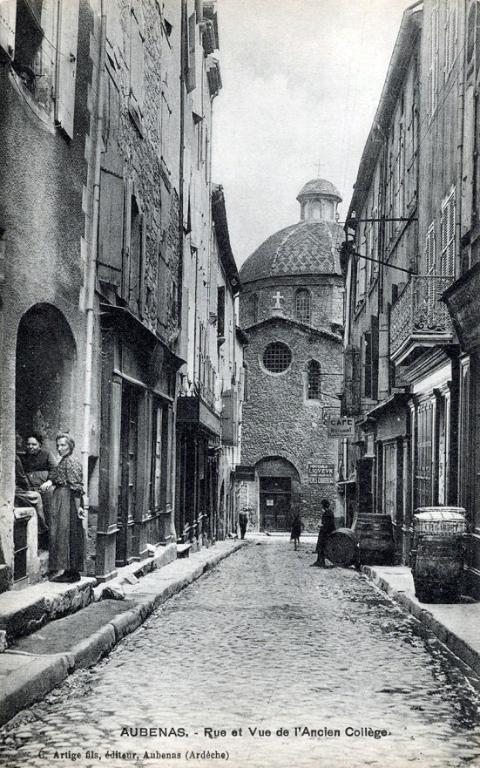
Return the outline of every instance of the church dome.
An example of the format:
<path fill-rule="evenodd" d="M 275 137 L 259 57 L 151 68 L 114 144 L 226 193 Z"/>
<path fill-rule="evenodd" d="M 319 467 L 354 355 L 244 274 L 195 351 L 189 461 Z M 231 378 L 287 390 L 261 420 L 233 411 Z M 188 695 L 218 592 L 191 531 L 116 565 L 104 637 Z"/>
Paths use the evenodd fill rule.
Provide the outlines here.
<path fill-rule="evenodd" d="M 341 274 L 339 250 L 344 238 L 343 228 L 336 222 L 336 206 L 342 199 L 332 183 L 323 179 L 315 179 L 306 183 L 297 197 L 301 207 L 301 221 L 275 233 L 265 240 L 244 263 L 240 271 L 240 279 L 243 284 L 266 278 L 282 275 L 322 274 Z"/>
<path fill-rule="evenodd" d="M 340 202 L 342 199 L 338 190 L 330 181 L 320 178 L 309 180 L 302 188 L 297 197 L 299 201 L 306 196 L 326 196 L 335 197 Z"/>

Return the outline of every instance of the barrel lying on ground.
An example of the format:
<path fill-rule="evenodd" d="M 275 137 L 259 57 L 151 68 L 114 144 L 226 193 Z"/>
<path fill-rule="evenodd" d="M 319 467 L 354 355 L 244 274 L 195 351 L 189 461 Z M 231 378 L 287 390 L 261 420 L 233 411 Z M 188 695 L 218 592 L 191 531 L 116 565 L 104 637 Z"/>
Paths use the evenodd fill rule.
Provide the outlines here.
<path fill-rule="evenodd" d="M 358 543 L 354 532 L 349 528 L 339 528 L 332 533 L 327 540 L 325 548 L 325 554 L 329 561 L 337 565 L 341 565 L 347 567 L 357 563 L 357 559 Z"/>

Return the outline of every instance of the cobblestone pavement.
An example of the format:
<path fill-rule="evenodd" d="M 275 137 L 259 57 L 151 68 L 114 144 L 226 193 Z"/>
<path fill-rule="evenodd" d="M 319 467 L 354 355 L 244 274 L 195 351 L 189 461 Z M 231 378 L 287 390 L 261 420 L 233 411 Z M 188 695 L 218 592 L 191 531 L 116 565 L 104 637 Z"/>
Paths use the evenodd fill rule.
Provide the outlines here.
<path fill-rule="evenodd" d="M 23 712 L 1 730 L 0 763 L 10 767 L 27 766 L 161 766 L 227 764 L 237 768 L 322 768 L 368 766 L 444 768 L 480 766 L 480 697 L 463 670 L 439 642 L 353 570 L 311 568 L 313 544 L 302 543 L 300 552 L 294 552 L 288 539 L 270 537 L 254 543 L 224 561 L 217 569 L 170 600 L 93 669 L 78 672 L 40 703 Z M 169 736 L 158 735 L 158 728 L 167 728 Z"/>

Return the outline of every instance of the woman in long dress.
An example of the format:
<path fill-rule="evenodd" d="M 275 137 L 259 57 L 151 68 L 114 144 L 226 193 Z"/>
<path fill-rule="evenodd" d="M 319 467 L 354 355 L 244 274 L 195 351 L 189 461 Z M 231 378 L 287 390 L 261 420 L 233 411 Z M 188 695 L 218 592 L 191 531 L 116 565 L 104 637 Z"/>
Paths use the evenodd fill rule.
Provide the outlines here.
<path fill-rule="evenodd" d="M 51 505 L 50 521 L 49 571 L 53 573 L 63 570 L 63 574 L 54 578 L 55 581 L 70 583 L 81 580 L 80 572 L 84 567 L 85 538 L 83 524 L 85 515 L 82 503 L 83 489 L 82 467 L 79 461 L 72 456 L 75 444 L 73 438 L 67 433 L 60 433 L 56 439 L 57 450 L 61 458 L 57 466 L 51 470 L 50 479 L 41 488 L 54 486 Z"/>

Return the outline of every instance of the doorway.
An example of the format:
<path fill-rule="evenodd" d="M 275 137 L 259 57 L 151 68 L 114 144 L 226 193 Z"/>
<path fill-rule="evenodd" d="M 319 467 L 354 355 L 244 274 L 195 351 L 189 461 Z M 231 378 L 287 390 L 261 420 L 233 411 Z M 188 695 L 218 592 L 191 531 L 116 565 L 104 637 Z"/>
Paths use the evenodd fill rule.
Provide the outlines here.
<path fill-rule="evenodd" d="M 39 432 L 48 441 L 49 447 L 53 449 L 56 434 L 61 430 L 71 429 L 73 394 L 73 371 L 76 355 L 75 341 L 67 321 L 57 308 L 48 304 L 37 304 L 25 313 L 20 322 L 17 337 L 16 360 L 16 431 L 24 438 L 33 431 Z"/>
<path fill-rule="evenodd" d="M 261 530 L 270 531 L 286 531 L 290 530 L 292 521 L 291 506 L 291 477 L 260 477 L 260 526 Z"/>
<path fill-rule="evenodd" d="M 138 430 L 140 393 L 138 389 L 123 382 L 122 394 L 120 453 L 120 470 L 119 475 L 120 481 L 118 499 L 118 517 L 117 521 L 118 529 L 116 536 L 116 565 L 124 565 L 132 561 L 135 551 L 135 520 L 137 496 Z"/>

